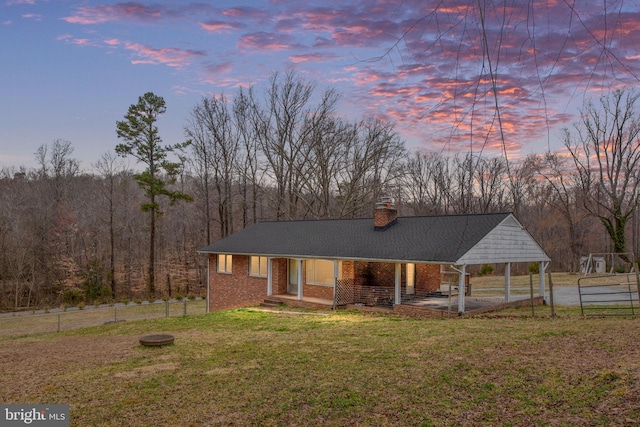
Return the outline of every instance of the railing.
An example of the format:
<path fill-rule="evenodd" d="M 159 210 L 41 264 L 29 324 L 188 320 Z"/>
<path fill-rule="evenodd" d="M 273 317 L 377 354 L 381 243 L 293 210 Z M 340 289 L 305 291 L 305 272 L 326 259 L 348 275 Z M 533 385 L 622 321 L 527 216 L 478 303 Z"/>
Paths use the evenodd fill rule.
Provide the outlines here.
<path fill-rule="evenodd" d="M 190 314 L 206 313 L 206 301 L 201 299 L 196 300 L 170 301 L 157 301 L 153 302 L 105 305 L 96 307 L 88 306 L 81 309 L 76 307 L 65 309 L 53 309 L 46 312 L 39 312 L 3 313 L 0 317 L 0 336 L 4 337 L 25 335 L 36 333 L 57 332 L 95 326 L 124 321 L 172 317 Z"/>

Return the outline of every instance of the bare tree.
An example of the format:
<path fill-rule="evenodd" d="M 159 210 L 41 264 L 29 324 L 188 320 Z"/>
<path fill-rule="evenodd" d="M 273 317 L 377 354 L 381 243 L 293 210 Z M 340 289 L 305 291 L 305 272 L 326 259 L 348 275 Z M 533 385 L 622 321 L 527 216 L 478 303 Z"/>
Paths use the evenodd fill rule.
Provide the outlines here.
<path fill-rule="evenodd" d="M 438 214 L 445 213 L 447 208 L 448 188 L 449 181 L 448 178 L 449 173 L 448 168 L 449 164 L 448 159 L 444 157 L 439 153 L 424 153 L 418 151 L 409 153 L 409 155 L 405 161 L 405 170 L 402 178 L 402 182 L 408 202 L 415 215 Z"/>
<path fill-rule="evenodd" d="M 124 165 L 116 155 L 110 152 L 103 154 L 100 158 L 94 165 L 95 169 L 100 173 L 103 185 L 102 192 L 107 202 L 108 206 L 109 248 L 109 280 L 112 298 L 116 298 L 115 259 L 115 211 L 116 197 L 115 192 L 119 176 L 124 170 Z"/>
<path fill-rule="evenodd" d="M 627 252 L 625 231 L 627 222 L 633 213 L 638 200 L 640 149 L 640 120 L 635 106 L 640 94 L 632 90 L 616 90 L 608 96 L 601 97 L 598 106 L 589 100 L 582 110 L 582 123 L 575 125 L 577 136 L 565 128 L 564 144 L 569 151 L 578 175 L 583 198 L 584 207 L 603 224 L 613 244 L 613 250 L 617 253 Z"/>
<path fill-rule="evenodd" d="M 353 125 L 352 137 L 345 140 L 346 153 L 344 157 L 345 162 L 337 176 L 337 196 L 339 217 L 357 217 L 370 214 L 375 201 L 384 193 L 389 191 L 403 175 L 403 167 L 402 162 L 405 155 L 405 148 L 404 143 L 395 132 L 393 124 L 369 117 Z"/>
<path fill-rule="evenodd" d="M 556 153 L 548 153 L 535 157 L 539 174 L 545 179 L 546 187 L 550 193 L 545 199 L 547 205 L 561 214 L 567 227 L 569 246 L 571 255 L 570 266 L 571 271 L 576 271 L 579 265 L 578 261 L 584 244 L 580 231 L 580 224 L 584 222 L 584 215 L 579 206 L 578 201 L 581 193 L 579 177 L 576 173 L 576 170 L 572 168 L 571 159 Z"/>

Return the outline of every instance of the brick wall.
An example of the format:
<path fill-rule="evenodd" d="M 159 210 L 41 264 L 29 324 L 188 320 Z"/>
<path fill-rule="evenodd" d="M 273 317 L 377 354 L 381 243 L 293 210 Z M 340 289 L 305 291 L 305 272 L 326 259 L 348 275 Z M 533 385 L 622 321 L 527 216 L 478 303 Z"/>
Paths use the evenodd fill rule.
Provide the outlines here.
<path fill-rule="evenodd" d="M 333 286 L 324 286 L 318 285 L 304 284 L 303 293 L 303 297 L 309 297 L 333 300 L 334 296 L 334 290 Z"/>
<path fill-rule="evenodd" d="M 434 292 L 439 290 L 441 285 L 442 277 L 440 265 L 424 264 L 416 264 L 415 281 L 415 288 L 417 292 Z"/>
<path fill-rule="evenodd" d="M 355 262 L 354 269 L 354 274 L 355 284 L 359 286 L 395 286 L 395 263 L 366 262 Z M 440 270 L 440 265 L 424 264 L 416 264 L 415 277 L 415 287 L 416 291 L 425 292 L 434 292 L 439 290 L 442 278 Z M 404 289 L 406 285 L 406 263 L 401 263 L 401 285 Z"/>
<path fill-rule="evenodd" d="M 249 276 L 249 256 L 234 255 L 232 259 L 232 274 L 217 273 L 217 255 L 209 255 L 210 287 L 209 310 L 217 310 L 235 308 L 259 304 L 267 295 L 267 277 L 259 277 Z"/>

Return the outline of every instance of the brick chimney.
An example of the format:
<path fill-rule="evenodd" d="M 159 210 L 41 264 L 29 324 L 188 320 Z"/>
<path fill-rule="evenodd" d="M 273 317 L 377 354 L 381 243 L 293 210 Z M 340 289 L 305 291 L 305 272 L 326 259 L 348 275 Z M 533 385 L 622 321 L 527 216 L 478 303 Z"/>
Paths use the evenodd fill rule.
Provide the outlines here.
<path fill-rule="evenodd" d="M 375 207 L 374 216 L 374 229 L 378 231 L 384 230 L 392 226 L 396 222 L 397 218 L 397 211 L 394 202 L 393 198 L 389 197 L 383 197 L 380 201 L 376 203 Z"/>

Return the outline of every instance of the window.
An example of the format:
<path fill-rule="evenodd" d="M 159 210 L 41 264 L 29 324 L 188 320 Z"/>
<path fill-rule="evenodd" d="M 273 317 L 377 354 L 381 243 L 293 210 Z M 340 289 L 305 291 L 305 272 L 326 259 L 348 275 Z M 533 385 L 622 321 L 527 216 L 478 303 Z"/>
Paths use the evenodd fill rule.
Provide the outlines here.
<path fill-rule="evenodd" d="M 231 273 L 232 271 L 232 255 L 226 254 L 218 254 L 218 256 L 217 271 L 221 273 Z"/>
<path fill-rule="evenodd" d="M 268 258 L 260 256 L 251 256 L 250 261 L 249 274 L 252 276 L 263 277 L 267 277 L 268 263 Z"/>
<path fill-rule="evenodd" d="M 320 259 L 306 260 L 306 282 L 310 284 L 323 285 L 334 285 L 334 261 Z M 340 279 L 341 273 L 341 266 L 339 262 L 338 274 Z"/>

